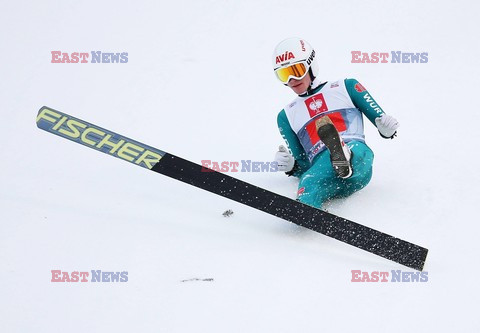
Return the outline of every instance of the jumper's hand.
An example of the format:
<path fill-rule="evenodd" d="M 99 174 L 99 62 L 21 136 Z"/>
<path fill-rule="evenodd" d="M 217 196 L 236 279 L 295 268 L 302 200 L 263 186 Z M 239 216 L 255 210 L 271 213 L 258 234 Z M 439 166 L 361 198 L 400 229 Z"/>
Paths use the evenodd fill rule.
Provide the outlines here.
<path fill-rule="evenodd" d="M 276 163 L 277 161 L 279 171 L 288 172 L 292 170 L 294 166 L 295 161 L 293 157 L 283 145 L 282 145 L 280 146 L 279 147 L 279 151 L 276 153 L 275 158 Z"/>
<path fill-rule="evenodd" d="M 397 120 L 392 116 L 385 114 L 375 119 L 375 123 L 382 137 L 387 138 L 393 138 L 394 137 L 399 126 L 399 124 Z"/>

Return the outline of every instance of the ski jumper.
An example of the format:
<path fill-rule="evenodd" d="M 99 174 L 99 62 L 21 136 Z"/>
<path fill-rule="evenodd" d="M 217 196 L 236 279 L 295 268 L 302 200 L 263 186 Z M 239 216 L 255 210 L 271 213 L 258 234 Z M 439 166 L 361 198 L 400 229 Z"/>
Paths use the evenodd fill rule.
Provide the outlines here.
<path fill-rule="evenodd" d="M 299 96 L 280 112 L 277 119 L 279 129 L 295 160 L 294 168 L 286 175 L 293 175 L 300 179 L 298 191 L 298 201 L 319 208 L 328 200 L 348 196 L 361 189 L 368 184 L 372 176 L 372 169 L 374 154 L 365 142 L 363 119 L 363 114 L 375 125 L 375 119 L 385 114 L 366 89 L 356 79 L 346 79 L 333 82 L 325 82 L 305 94 Z M 350 178 L 344 179 L 337 177 L 330 161 L 330 153 L 318 136 L 315 121 L 324 116 L 328 116 L 334 124 L 342 139 L 348 146 L 353 154 L 351 161 L 353 173 Z"/>

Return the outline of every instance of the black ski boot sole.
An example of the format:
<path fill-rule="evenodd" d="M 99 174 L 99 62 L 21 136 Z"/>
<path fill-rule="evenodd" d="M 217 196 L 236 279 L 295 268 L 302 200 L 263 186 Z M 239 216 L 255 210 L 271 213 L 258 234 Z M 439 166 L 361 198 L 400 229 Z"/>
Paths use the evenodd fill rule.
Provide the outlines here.
<path fill-rule="evenodd" d="M 339 177 L 344 178 L 349 178 L 353 173 L 350 162 L 347 159 L 344 153 L 341 140 L 337 130 L 332 123 L 323 124 L 319 127 L 317 132 L 322 142 L 323 142 L 330 152 L 331 160 L 334 170 Z M 351 151 L 350 161 L 352 157 L 353 157 L 353 153 Z"/>

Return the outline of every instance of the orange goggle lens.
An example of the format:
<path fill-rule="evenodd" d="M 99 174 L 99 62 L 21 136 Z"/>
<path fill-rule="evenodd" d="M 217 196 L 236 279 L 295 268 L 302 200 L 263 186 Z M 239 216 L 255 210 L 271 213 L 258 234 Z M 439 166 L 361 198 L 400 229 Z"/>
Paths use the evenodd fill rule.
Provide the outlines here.
<path fill-rule="evenodd" d="M 287 83 L 291 77 L 298 79 L 299 79 L 303 78 L 307 72 L 307 68 L 304 63 L 298 63 L 287 67 L 277 69 L 275 72 L 279 80 L 283 82 L 283 83 Z"/>

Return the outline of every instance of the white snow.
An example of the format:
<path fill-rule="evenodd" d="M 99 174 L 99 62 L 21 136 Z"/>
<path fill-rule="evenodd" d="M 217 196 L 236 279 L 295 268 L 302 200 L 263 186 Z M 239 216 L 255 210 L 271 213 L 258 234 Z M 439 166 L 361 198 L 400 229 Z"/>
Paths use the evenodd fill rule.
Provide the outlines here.
<path fill-rule="evenodd" d="M 477 105 L 479 68 L 478 1 L 319 1 L 302 3 L 289 1 L 45 1 L 4 1 L 0 13 L 0 99 L 2 103 L 0 129 L 2 163 L 0 169 L 0 332 L 343 332 L 389 331 L 472 332 L 480 329 L 477 307 L 480 243 L 478 214 L 479 184 L 477 151 L 479 114 Z M 197 163 L 204 159 L 219 161 L 271 161 L 281 140 L 276 125 L 276 113 L 295 96 L 275 79 L 271 67 L 271 52 L 278 41 L 291 36 L 301 36 L 313 44 L 319 56 L 322 77 L 328 81 L 352 76 L 362 82 L 383 109 L 400 120 L 399 136 L 394 140 L 383 140 L 366 120 L 367 141 L 375 153 L 374 177 L 367 188 L 345 200 L 337 200 L 327 206 L 331 212 L 430 249 L 426 264 L 428 283 L 351 283 L 351 270 L 373 271 L 412 270 L 252 209 L 37 130 L 35 120 L 39 107 L 46 105 Z M 352 64 L 350 51 L 372 52 L 428 52 L 428 64 Z M 128 283 L 52 283 L 51 270 L 74 271 L 128 271 Z M 68 52 L 128 52 L 127 64 L 52 64 L 50 51 Z M 295 197 L 296 181 L 279 173 L 237 173 L 230 175 L 290 197 Z M 221 214 L 229 208 L 235 213 L 227 219 Z"/>

